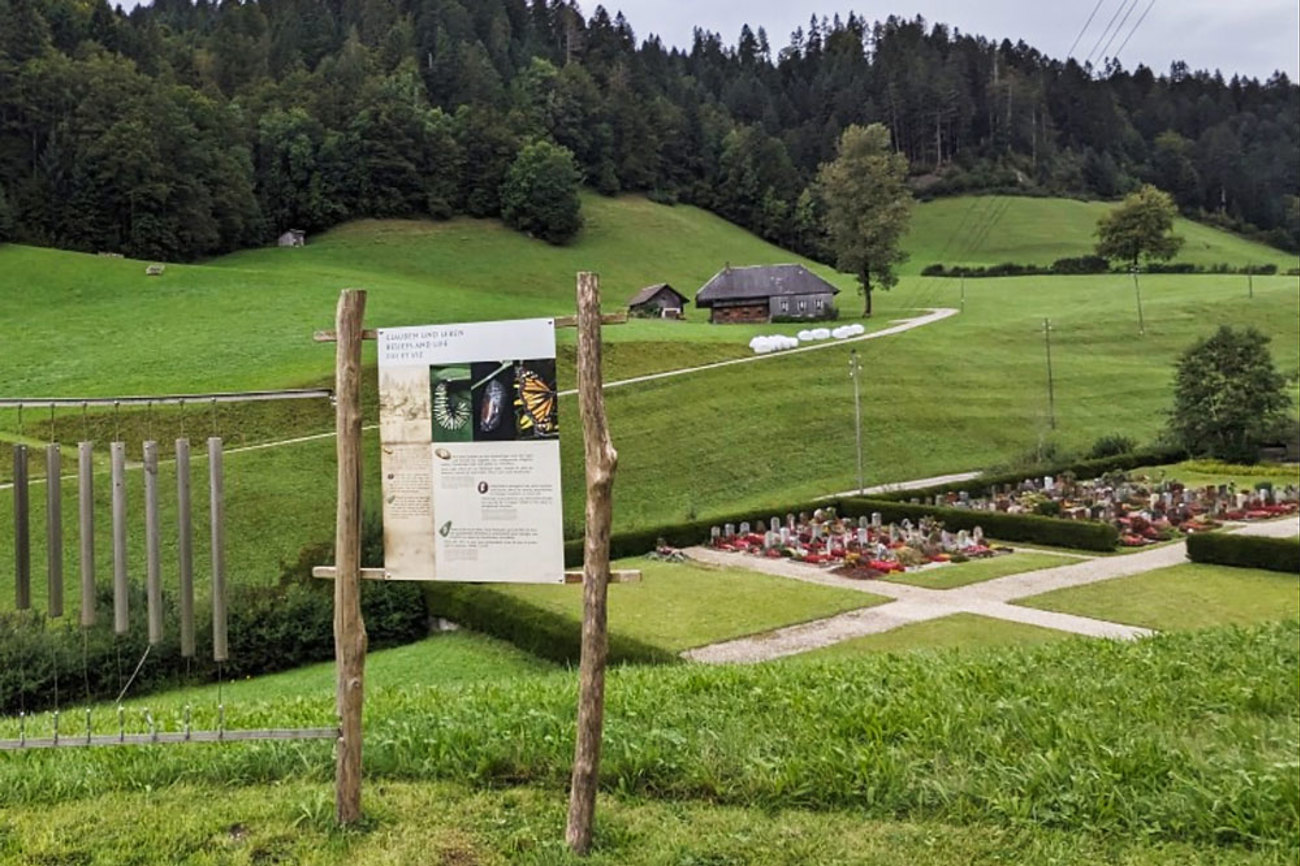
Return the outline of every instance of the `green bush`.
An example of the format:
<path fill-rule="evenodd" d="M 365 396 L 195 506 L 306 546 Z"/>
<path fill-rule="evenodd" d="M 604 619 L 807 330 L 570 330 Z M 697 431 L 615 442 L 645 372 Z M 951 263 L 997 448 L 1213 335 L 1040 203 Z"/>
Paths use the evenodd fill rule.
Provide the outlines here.
<path fill-rule="evenodd" d="M 500 638 L 540 657 L 567 664 L 577 664 L 581 653 L 581 621 L 535 606 L 489 586 L 446 582 L 431 582 L 424 585 L 426 605 L 431 612 L 468 628 Z M 670 663 L 679 660 L 673 653 L 640 641 L 610 632 L 608 642 L 610 663 Z"/>
<path fill-rule="evenodd" d="M 1088 455 L 1088 459 L 1103 459 L 1131 453 L 1137 451 L 1137 443 L 1130 437 L 1120 434 L 1109 434 L 1098 438 L 1094 443 Z"/>
<path fill-rule="evenodd" d="M 1118 542 L 1118 531 L 1109 524 L 1080 520 L 1066 520 L 1042 516 L 929 506 L 867 498 L 846 498 L 840 504 L 840 514 L 851 518 L 879 512 L 886 523 L 896 523 L 906 519 L 916 522 L 926 516 L 941 520 L 948 531 L 970 530 L 979 525 L 989 537 L 1004 541 L 1025 542 L 1083 550 L 1113 551 Z"/>
<path fill-rule="evenodd" d="M 1262 569 L 1288 573 L 1300 574 L 1300 540 L 1258 537 L 1226 533 L 1204 533 L 1189 536 L 1187 540 L 1187 555 L 1193 562 Z"/>

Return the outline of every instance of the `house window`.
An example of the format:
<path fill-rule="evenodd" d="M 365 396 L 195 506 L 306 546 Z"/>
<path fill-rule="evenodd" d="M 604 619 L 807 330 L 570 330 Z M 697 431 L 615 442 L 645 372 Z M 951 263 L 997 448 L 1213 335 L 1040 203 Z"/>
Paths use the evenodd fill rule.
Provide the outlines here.
<path fill-rule="evenodd" d="M 783 313 L 789 313 L 789 298 L 780 298 L 780 311 Z"/>
<path fill-rule="evenodd" d="M 807 302 L 805 298 L 800 298 L 798 302 L 798 309 L 800 313 L 806 312 L 807 308 Z"/>
<path fill-rule="evenodd" d="M 824 309 L 824 299 L 820 297 L 816 299 L 816 309 L 820 314 Z"/>

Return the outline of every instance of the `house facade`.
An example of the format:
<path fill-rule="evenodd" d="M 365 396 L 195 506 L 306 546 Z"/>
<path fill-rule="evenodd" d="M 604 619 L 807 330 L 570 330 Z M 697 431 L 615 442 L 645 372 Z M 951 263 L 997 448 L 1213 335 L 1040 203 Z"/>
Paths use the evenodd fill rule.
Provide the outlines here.
<path fill-rule="evenodd" d="M 689 299 L 667 284 L 657 284 L 645 287 L 632 296 L 628 302 L 629 313 L 636 316 L 667 318 L 682 318 L 685 305 L 689 303 Z"/>
<path fill-rule="evenodd" d="M 811 320 L 831 318 L 835 315 L 834 297 L 840 290 L 798 263 L 765 266 L 727 267 L 713 276 L 697 293 L 695 300 L 698 307 L 710 309 L 710 321 L 714 323 L 763 323 L 778 318 L 805 319 Z"/>

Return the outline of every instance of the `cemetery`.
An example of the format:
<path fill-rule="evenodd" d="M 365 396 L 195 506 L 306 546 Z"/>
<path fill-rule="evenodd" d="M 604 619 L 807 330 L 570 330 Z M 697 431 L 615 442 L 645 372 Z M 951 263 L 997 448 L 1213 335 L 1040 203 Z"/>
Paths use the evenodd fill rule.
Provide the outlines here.
<path fill-rule="evenodd" d="M 915 523 L 905 518 L 901 522 L 885 524 L 879 512 L 853 520 L 840 518 L 832 507 L 798 514 L 788 513 L 784 520 L 775 515 L 769 520 L 711 527 L 709 545 L 717 550 L 774 558 L 782 558 L 831 569 L 838 575 L 859 579 L 868 579 L 894 573 L 1010 553 L 1010 548 L 994 546 L 986 541 L 981 527 L 950 534 L 938 520 L 923 516 Z"/>

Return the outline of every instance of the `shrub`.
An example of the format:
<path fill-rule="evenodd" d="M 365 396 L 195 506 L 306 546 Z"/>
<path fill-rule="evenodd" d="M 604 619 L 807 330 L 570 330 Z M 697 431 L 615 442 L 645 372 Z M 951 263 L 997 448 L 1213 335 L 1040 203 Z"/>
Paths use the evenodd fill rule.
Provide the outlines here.
<path fill-rule="evenodd" d="M 1287 573 L 1300 574 L 1300 540 L 1260 537 L 1216 532 L 1191 535 L 1187 539 L 1187 555 L 1193 562 L 1262 569 Z"/>
<path fill-rule="evenodd" d="M 845 516 L 856 517 L 878 512 L 886 523 L 908 519 L 915 522 L 925 515 L 942 521 L 946 529 L 953 531 L 981 526 L 987 536 L 1000 540 L 1026 542 L 1084 550 L 1112 551 L 1118 543 L 1118 531 L 1109 524 L 1078 520 L 1065 520 L 1042 516 L 928 506 L 879 499 L 849 498 L 842 501 L 840 513 Z"/>
<path fill-rule="evenodd" d="M 1053 273 L 1065 275 L 1100 274 L 1108 271 L 1109 265 L 1105 258 L 1094 255 L 1086 255 L 1078 257 L 1066 257 L 1055 260 L 1051 267 Z"/>
<path fill-rule="evenodd" d="M 508 225 L 553 244 L 562 245 L 572 240 L 582 226 L 581 205 L 578 193 L 581 177 L 571 151 L 541 139 L 524 146 L 507 172 L 500 189 L 502 218 Z"/>
<path fill-rule="evenodd" d="M 1091 447 L 1088 457 L 1092 459 L 1101 459 L 1134 452 L 1137 448 L 1137 443 L 1130 437 L 1120 434 L 1110 434 L 1098 438 Z"/>

